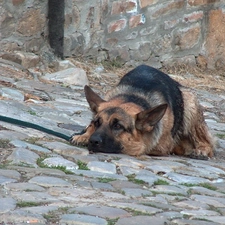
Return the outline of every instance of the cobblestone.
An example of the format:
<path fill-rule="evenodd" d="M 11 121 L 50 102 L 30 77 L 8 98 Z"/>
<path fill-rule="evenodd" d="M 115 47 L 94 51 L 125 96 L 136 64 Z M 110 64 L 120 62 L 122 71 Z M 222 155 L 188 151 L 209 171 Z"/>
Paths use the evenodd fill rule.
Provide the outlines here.
<path fill-rule="evenodd" d="M 165 225 L 225 225 L 225 128 L 223 112 L 219 107 L 225 99 L 225 93 L 216 94 L 208 91 L 197 91 L 199 98 L 204 108 L 206 120 L 212 133 L 217 136 L 218 142 L 215 158 L 205 161 L 176 156 L 160 157 L 148 157 L 139 158 L 118 154 L 89 154 L 86 148 L 73 146 L 61 139 L 32 129 L 13 125 L 0 121 L 0 224 L 60 224 L 121 225 L 144 224 Z M 24 72 L 20 70 L 21 78 L 15 78 L 12 73 L 7 77 L 0 77 L 0 115 L 8 116 L 37 124 L 56 131 L 69 135 L 81 130 L 90 122 L 91 115 L 81 87 L 63 85 L 55 82 L 51 83 L 46 83 L 39 79 L 28 78 Z M 25 101 L 21 96 L 28 93 L 36 98 L 31 97 Z M 11 83 L 10 88 L 3 85 L 5 80 Z"/>

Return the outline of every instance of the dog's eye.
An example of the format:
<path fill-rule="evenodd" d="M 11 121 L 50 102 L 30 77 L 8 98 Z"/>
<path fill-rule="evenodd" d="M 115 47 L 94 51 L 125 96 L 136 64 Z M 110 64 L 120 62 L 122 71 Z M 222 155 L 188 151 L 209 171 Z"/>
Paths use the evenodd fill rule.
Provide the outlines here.
<path fill-rule="evenodd" d="M 124 128 L 121 124 L 117 123 L 113 124 L 113 129 L 118 130 L 124 129 Z"/>
<path fill-rule="evenodd" d="M 94 125 L 95 127 L 99 127 L 100 125 L 100 120 L 98 119 L 94 121 Z"/>

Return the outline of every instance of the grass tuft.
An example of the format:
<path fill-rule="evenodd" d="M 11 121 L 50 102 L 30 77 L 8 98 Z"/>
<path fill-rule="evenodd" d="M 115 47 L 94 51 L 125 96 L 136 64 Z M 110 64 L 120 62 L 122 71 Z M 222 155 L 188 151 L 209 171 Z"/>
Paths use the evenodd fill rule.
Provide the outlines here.
<path fill-rule="evenodd" d="M 218 189 L 216 187 L 211 185 L 212 184 L 206 183 L 201 183 L 197 184 L 189 183 L 181 183 L 181 185 L 188 187 L 197 187 L 198 186 L 206 188 L 210 190 L 216 191 Z"/>
<path fill-rule="evenodd" d="M 28 110 L 28 113 L 31 115 L 36 116 L 38 114 L 34 111 L 30 110 Z"/>
<path fill-rule="evenodd" d="M 106 218 L 107 222 L 107 225 L 115 225 L 119 218 L 120 217 L 111 219 L 110 218 Z"/>
<path fill-rule="evenodd" d="M 108 183 L 112 181 L 115 181 L 115 179 L 111 178 L 98 178 L 98 181 L 101 183 Z"/>
<path fill-rule="evenodd" d="M 155 184 L 153 185 L 169 185 L 169 183 L 168 182 L 164 180 L 159 179 L 153 183 Z"/>
<path fill-rule="evenodd" d="M 134 178 L 137 176 L 134 174 L 130 174 L 132 175 L 128 175 L 127 177 L 130 182 L 132 182 L 136 184 L 142 185 L 146 184 L 146 182 L 142 180 Z"/>
<path fill-rule="evenodd" d="M 17 202 L 16 206 L 21 208 L 24 207 L 30 207 L 39 206 L 44 204 L 46 203 L 40 202 L 32 202 L 26 201 L 28 202 L 24 201 L 20 201 L 22 202 Z"/>
<path fill-rule="evenodd" d="M 10 140 L 6 139 L 0 139 L 0 148 L 4 148 L 2 149 L 8 148 L 12 146 L 10 143 Z"/>
<path fill-rule="evenodd" d="M 123 209 L 132 214 L 132 216 L 138 216 L 142 215 L 151 216 L 152 214 L 147 212 L 143 212 L 138 210 L 136 210 L 128 207 Z"/>
<path fill-rule="evenodd" d="M 77 164 L 80 170 L 91 170 L 87 167 L 87 163 L 83 162 L 79 160 L 78 159 Z"/>
<path fill-rule="evenodd" d="M 217 133 L 216 136 L 220 139 L 225 139 L 225 134 L 221 134 Z"/>

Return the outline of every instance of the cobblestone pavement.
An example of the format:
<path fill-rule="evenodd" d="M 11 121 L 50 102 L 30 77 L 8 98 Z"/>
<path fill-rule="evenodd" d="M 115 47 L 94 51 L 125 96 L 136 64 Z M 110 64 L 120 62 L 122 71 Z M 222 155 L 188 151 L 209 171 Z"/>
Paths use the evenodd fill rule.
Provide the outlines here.
<path fill-rule="evenodd" d="M 91 225 L 130 225 L 134 224 L 149 225 L 208 225 L 225 224 L 225 162 L 224 158 L 225 144 L 225 125 L 223 121 L 225 102 L 225 94 L 215 94 L 205 91 L 198 91 L 198 95 L 205 110 L 205 114 L 208 125 L 218 139 L 217 156 L 213 159 L 206 161 L 174 156 L 164 157 L 145 157 L 137 158 L 119 154 L 90 154 L 86 149 L 73 146 L 63 140 L 35 130 L 6 123 L 0 121 L 0 224 L 68 224 Z M 64 85 L 41 82 L 36 78 L 30 78 L 25 72 L 8 67 L 1 67 L 0 86 L 0 114 L 30 122 L 70 135 L 89 123 L 91 116 L 88 106 L 81 88 L 75 86 L 71 88 Z M 31 94 L 26 96 L 26 102 L 23 98 L 26 93 Z"/>

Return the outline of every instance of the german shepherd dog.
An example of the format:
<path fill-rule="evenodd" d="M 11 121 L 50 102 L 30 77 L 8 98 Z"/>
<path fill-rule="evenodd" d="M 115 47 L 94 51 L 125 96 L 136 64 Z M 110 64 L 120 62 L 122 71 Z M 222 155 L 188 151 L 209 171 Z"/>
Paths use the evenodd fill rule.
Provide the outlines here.
<path fill-rule="evenodd" d="M 86 98 L 94 115 L 90 124 L 86 129 L 83 134 L 72 136 L 71 143 L 76 144 L 87 145 L 90 152 L 118 153 L 122 153 L 134 156 L 139 156 L 144 154 L 158 156 L 163 156 L 171 154 L 202 157 L 208 158 L 213 156 L 213 145 L 212 138 L 205 123 L 202 110 L 194 94 L 188 88 L 184 87 L 164 73 L 154 68 L 145 65 L 141 65 L 127 73 L 113 90 L 109 91 L 104 100 L 98 95 L 87 85 L 84 89 Z"/>

